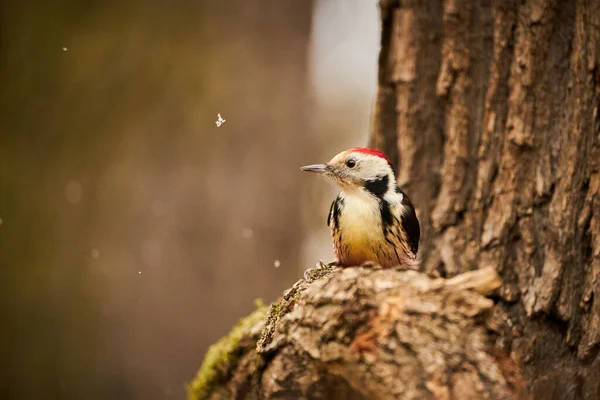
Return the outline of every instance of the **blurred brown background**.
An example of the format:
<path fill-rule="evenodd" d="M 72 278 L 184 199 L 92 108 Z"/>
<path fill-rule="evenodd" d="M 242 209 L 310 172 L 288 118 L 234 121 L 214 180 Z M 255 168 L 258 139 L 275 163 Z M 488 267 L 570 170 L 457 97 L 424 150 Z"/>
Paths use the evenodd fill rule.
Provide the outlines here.
<path fill-rule="evenodd" d="M 226 333 L 235 321 L 252 310 L 255 297 L 271 301 L 318 260 L 332 257 L 325 223 L 327 208 L 336 189 L 312 176 L 300 174 L 299 166 L 324 161 L 345 148 L 366 143 L 375 89 L 379 31 L 376 1 L 357 0 L 126 1 L 122 2 L 7 0 L 0 7 L 0 263 L 2 368 L 0 397 L 10 399 L 155 399 L 184 397 L 184 385 L 191 380 L 208 346 Z M 227 120 L 220 128 L 215 127 L 218 112 Z"/>

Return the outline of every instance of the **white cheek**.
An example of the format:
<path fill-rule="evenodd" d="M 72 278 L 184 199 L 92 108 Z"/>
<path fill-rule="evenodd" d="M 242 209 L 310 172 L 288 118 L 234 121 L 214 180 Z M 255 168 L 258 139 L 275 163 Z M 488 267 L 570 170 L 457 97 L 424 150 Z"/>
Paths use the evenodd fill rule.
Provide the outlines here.
<path fill-rule="evenodd" d="M 377 176 L 381 169 L 379 168 L 371 162 L 366 162 L 361 165 L 361 168 L 360 175 L 365 176 L 371 177 L 373 176 Z"/>

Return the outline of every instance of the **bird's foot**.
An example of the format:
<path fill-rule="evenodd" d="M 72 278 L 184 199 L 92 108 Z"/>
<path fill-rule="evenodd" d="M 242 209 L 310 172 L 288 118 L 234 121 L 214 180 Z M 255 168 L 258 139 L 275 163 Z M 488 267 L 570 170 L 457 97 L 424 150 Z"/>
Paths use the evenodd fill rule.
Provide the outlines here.
<path fill-rule="evenodd" d="M 326 264 L 324 263 L 320 260 L 318 264 L 321 268 L 326 268 L 330 269 L 340 267 L 343 265 L 338 261 L 333 261 L 329 263 Z"/>
<path fill-rule="evenodd" d="M 341 265 L 336 261 L 331 262 L 326 264 L 321 260 L 319 260 L 314 268 L 307 269 L 304 273 L 304 280 L 311 281 L 319 278 L 326 275 L 333 269 Z"/>

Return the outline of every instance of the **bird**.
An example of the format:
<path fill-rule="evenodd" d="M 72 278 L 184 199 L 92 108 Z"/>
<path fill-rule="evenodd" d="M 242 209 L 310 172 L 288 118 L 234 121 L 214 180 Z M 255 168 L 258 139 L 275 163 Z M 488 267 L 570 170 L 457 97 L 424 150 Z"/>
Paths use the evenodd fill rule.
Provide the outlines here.
<path fill-rule="evenodd" d="M 418 269 L 419 263 L 417 256 L 420 237 L 420 225 L 413 205 L 407 194 L 397 185 L 395 171 L 390 160 L 379 150 L 362 147 L 356 147 L 340 152 L 325 164 L 304 165 L 300 170 L 319 174 L 335 182 L 341 190 L 331 205 L 327 218 L 327 223 L 331 233 L 335 256 L 335 260 L 332 264 L 342 267 L 370 264 L 377 264 L 384 268 Z"/>

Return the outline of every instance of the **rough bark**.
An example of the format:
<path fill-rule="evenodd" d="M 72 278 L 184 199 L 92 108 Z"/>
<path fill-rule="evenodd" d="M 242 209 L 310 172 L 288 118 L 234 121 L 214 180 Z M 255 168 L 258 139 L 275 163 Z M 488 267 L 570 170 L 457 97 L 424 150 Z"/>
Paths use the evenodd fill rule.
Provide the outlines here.
<path fill-rule="evenodd" d="M 415 202 L 423 229 L 421 249 L 424 271 L 446 277 L 477 268 L 493 267 L 501 274 L 504 283 L 495 313 L 504 322 L 498 344 L 523 366 L 534 399 L 600 399 L 600 121 L 598 117 L 600 84 L 600 0 L 581 0 L 565 2 L 545 0 L 472 1 L 456 0 L 423 2 L 407 1 L 381 1 L 382 41 L 377 108 L 371 144 L 389 153 L 399 169 L 399 183 Z"/>
<path fill-rule="evenodd" d="M 516 365 L 504 353 L 495 350 L 488 333 L 498 325 L 494 318 L 490 318 L 494 302 L 484 296 L 492 293 L 501 285 L 497 273 L 491 268 L 460 275 L 452 279 L 433 279 L 419 272 L 376 269 L 372 267 L 354 267 L 343 269 L 316 269 L 286 292 L 280 301 L 271 305 L 265 322 L 263 308 L 241 321 L 231 334 L 212 348 L 190 390 L 190 399 L 492 399 L 526 398 L 527 394 Z"/>

